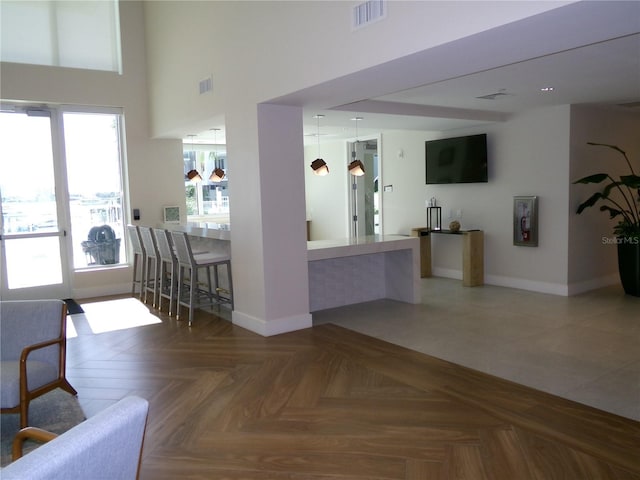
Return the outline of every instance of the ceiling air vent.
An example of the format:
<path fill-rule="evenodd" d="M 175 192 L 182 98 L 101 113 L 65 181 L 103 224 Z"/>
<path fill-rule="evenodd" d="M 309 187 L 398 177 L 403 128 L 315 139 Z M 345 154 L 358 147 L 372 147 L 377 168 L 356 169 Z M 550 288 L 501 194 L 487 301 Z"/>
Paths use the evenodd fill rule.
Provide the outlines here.
<path fill-rule="evenodd" d="M 500 97 L 505 96 L 510 96 L 510 94 L 502 92 L 498 92 L 494 93 L 482 96 L 476 97 L 477 99 L 494 100 L 495 100 Z"/>
<path fill-rule="evenodd" d="M 358 5 L 353 8 L 353 29 L 358 29 L 381 20 L 385 18 L 387 9 L 386 6 L 387 0 L 370 0 Z"/>
<path fill-rule="evenodd" d="M 212 77 L 209 77 L 199 82 L 199 93 L 202 94 L 209 92 L 212 90 Z"/>

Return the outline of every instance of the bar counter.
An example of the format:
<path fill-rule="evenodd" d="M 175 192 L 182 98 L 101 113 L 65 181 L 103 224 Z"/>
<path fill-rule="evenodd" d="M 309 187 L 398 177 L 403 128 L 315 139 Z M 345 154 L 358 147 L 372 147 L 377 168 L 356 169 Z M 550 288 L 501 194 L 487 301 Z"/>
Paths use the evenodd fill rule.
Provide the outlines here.
<path fill-rule="evenodd" d="M 414 304 L 420 302 L 420 255 L 418 238 L 395 235 L 378 236 L 374 235 L 351 239 L 308 241 L 310 312 L 314 311 L 384 298 L 388 298 Z"/>
<path fill-rule="evenodd" d="M 348 239 L 307 241 L 307 248 L 309 291 L 309 312 L 384 298 L 388 298 L 409 303 L 420 303 L 420 246 L 418 238 L 398 235 L 374 235 Z M 194 253 L 204 251 L 231 254 L 230 229 L 229 224 L 202 223 L 190 222 L 185 225 L 175 224 L 166 224 L 162 227 L 170 230 L 186 232 L 189 236 Z"/>

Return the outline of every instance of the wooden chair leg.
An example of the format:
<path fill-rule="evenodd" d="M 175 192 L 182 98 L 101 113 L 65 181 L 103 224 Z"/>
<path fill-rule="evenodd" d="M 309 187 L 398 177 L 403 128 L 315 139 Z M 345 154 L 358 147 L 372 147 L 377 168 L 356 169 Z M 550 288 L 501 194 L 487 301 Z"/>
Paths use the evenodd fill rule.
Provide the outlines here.
<path fill-rule="evenodd" d="M 62 384 L 60 386 L 63 390 L 75 396 L 78 392 L 75 389 L 68 381 L 66 378 L 62 380 Z"/>

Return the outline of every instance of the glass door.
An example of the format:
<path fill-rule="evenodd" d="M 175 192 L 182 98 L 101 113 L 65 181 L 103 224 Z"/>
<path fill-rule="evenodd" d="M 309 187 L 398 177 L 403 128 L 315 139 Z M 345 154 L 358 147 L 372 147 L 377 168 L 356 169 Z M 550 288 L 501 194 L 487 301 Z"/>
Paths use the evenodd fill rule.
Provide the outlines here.
<path fill-rule="evenodd" d="M 3 299 L 13 299 L 42 297 L 67 298 L 70 292 L 65 243 L 66 232 L 64 214 L 61 210 L 59 180 L 62 176 L 55 160 L 60 146 L 52 134 L 55 117 L 46 109 L 0 111 L 0 162 L 1 262 L 0 293 Z"/>
<path fill-rule="evenodd" d="M 125 227 L 122 163 L 122 113 L 113 109 L 91 107 L 39 108 L 3 105 L 0 111 L 0 241 L 1 248 L 0 293 L 3 299 L 56 298 L 71 298 L 73 275 L 76 271 L 117 267 L 126 263 L 124 235 Z"/>

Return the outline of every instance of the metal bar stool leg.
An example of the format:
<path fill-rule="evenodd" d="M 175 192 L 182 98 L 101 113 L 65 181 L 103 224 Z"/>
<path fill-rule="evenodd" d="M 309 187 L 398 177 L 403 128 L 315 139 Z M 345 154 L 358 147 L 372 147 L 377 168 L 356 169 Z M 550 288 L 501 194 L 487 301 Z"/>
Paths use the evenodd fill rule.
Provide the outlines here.
<path fill-rule="evenodd" d="M 178 279 L 176 301 L 176 320 L 180 320 L 181 301 L 183 293 L 184 277 L 184 266 L 180 265 L 178 267 Z"/>
<path fill-rule="evenodd" d="M 188 325 L 192 327 L 194 308 L 195 303 L 196 305 L 197 291 L 198 287 L 197 280 L 197 268 L 191 267 L 190 270 L 190 286 L 189 284 L 190 291 L 189 314 L 189 320 Z"/>
<path fill-rule="evenodd" d="M 171 273 L 170 274 L 171 283 L 170 287 L 169 300 L 169 315 L 170 317 L 174 311 L 177 316 L 177 310 L 178 309 L 174 310 L 176 303 L 176 298 L 178 294 L 177 290 L 181 284 L 176 281 L 177 270 L 176 267 L 175 262 L 172 262 L 170 269 Z M 177 307 L 179 309 L 179 302 Z"/>

